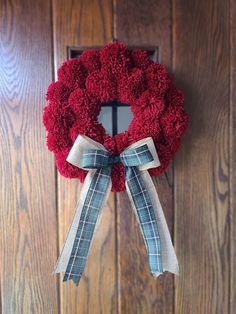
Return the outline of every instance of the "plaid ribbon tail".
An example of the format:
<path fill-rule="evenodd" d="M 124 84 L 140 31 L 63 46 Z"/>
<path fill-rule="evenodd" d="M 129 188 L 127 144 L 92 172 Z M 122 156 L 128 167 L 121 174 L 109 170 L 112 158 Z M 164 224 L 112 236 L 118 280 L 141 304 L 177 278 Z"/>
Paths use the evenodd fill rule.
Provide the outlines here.
<path fill-rule="evenodd" d="M 126 167 L 126 183 L 128 187 L 130 197 L 133 205 L 135 209 L 136 213 L 140 226 L 148 253 L 148 257 L 150 272 L 155 276 L 163 273 L 162 252 L 160 235 L 155 213 L 149 193 L 141 174 L 137 167 Z"/>
<path fill-rule="evenodd" d="M 87 191 L 81 212 L 77 229 L 73 240 L 73 244 L 68 263 L 65 272 L 64 276 L 63 281 L 73 280 L 76 285 L 78 285 L 81 277 L 82 277 L 95 230 L 96 224 L 103 205 L 106 198 L 107 192 L 109 190 L 111 167 L 106 167 L 108 168 L 99 169 L 95 172 L 90 183 L 90 185 Z"/>

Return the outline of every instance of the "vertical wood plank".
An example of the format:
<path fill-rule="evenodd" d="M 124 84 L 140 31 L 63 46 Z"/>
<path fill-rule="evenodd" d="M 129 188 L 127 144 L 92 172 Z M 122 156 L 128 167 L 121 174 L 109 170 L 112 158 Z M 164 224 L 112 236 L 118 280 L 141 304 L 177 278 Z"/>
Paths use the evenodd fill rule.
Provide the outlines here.
<path fill-rule="evenodd" d="M 151 276 L 149 272 L 146 250 L 137 221 L 132 209 L 126 193 L 121 193 L 117 194 L 118 202 L 117 206 L 119 263 L 119 273 L 120 313 L 173 313 L 174 297 L 174 286 L 173 275 L 166 273 L 157 279 Z M 157 46 L 159 53 L 159 61 L 166 64 L 170 69 L 171 65 L 171 2 L 169 1 L 130 1 L 124 1 L 120 0 L 115 3 L 115 37 L 126 44 L 140 47 L 146 45 Z M 173 223 L 172 166 L 170 165 L 168 171 L 160 177 L 154 179 L 155 184 L 159 194 L 170 230 L 173 228 Z"/>
<path fill-rule="evenodd" d="M 115 205 L 114 194 L 110 195 L 107 206 L 103 208 L 103 215 L 90 251 L 85 271 L 85 276 L 81 280 L 78 288 L 71 281 L 61 285 L 61 313 L 116 313 L 117 308 L 116 285 L 116 242 L 115 219 Z M 112 37 L 113 24 L 112 13 L 112 3 L 110 0 L 100 1 L 98 0 L 94 1 L 86 0 L 74 1 L 70 0 L 66 2 L 59 0 L 53 0 L 54 34 L 55 60 L 55 71 L 67 57 L 67 46 L 98 46 L 103 45 L 111 41 Z M 72 218 L 76 203 L 79 197 L 80 185 L 77 180 L 70 180 L 58 177 L 59 189 L 58 197 L 59 213 L 59 222 L 60 248 L 62 247 Z"/>
<path fill-rule="evenodd" d="M 52 67 L 51 62 L 51 29 L 50 2 L 45 0 L 37 1 L 17 0 L 13 1 L 1 1 L 0 8 L 0 131 L 1 148 L 0 153 L 1 192 L 0 219 L 0 243 L 1 297 L 3 313 L 58 313 L 58 297 L 57 280 L 50 275 L 57 253 L 57 242 L 54 164 L 52 155 L 46 149 L 45 132 L 42 122 L 42 115 L 45 102 L 44 95 L 47 87 L 51 80 Z"/>
<path fill-rule="evenodd" d="M 236 276 L 235 272 L 236 266 L 236 247 L 235 243 L 236 235 L 236 171 L 235 173 L 236 165 L 236 143 L 235 139 L 236 133 L 236 72 L 236 22 L 235 18 L 236 14 L 236 5 L 235 1 L 231 0 L 230 3 L 230 210 L 231 208 L 230 217 L 230 254 L 230 290 L 230 313 L 234 314 L 236 306 L 236 284 L 235 286 Z"/>
<path fill-rule="evenodd" d="M 229 60 L 229 1 L 196 1 L 174 0 L 174 66 L 180 82 L 186 92 L 187 106 L 191 118 L 190 129 L 187 133 L 183 146 L 177 155 L 175 166 L 175 231 L 176 245 L 181 267 L 181 274 L 176 280 L 176 313 L 229 313 L 229 266 L 230 262 L 229 249 L 229 233 L 230 229 L 229 218 Z"/>

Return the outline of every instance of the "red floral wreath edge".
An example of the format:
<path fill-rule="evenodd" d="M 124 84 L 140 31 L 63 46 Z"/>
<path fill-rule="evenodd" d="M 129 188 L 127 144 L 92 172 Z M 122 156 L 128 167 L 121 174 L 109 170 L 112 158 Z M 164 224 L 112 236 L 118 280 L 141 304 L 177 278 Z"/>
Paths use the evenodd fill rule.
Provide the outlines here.
<path fill-rule="evenodd" d="M 61 175 L 70 178 L 78 178 L 83 182 L 87 172 L 68 163 L 66 159 L 73 144 L 79 134 L 83 134 L 103 144 L 107 150 L 114 154 L 119 154 L 129 145 L 143 138 L 151 136 L 154 141 L 162 166 L 148 170 L 151 175 L 159 175 L 165 170 L 174 154 L 180 146 L 180 140 L 188 125 L 188 116 L 183 107 L 184 101 L 183 92 L 175 86 L 172 76 L 166 70 L 165 65 L 153 62 L 144 51 L 136 49 L 131 51 L 123 43 L 111 43 L 99 50 L 85 50 L 80 57 L 65 62 L 58 70 L 58 81 L 49 85 L 46 97 L 48 104 L 44 111 L 43 122 L 48 132 L 47 137 L 47 143 L 49 150 L 54 152 L 58 169 Z M 114 100 L 118 100 L 123 103 L 130 104 L 132 112 L 134 117 L 129 126 L 128 130 L 113 137 L 108 134 L 98 119 L 102 103 L 106 103 Z M 124 168 L 122 164 L 114 164 L 112 171 L 112 191 L 125 191 L 125 179 Z"/>

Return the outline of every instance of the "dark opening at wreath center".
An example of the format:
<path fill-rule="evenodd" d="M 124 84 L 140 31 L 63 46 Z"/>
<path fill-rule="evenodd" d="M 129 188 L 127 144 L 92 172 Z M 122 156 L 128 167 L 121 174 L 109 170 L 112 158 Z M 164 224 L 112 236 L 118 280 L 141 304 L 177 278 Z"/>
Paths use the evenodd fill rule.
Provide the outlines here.
<path fill-rule="evenodd" d="M 100 115 L 99 113 L 98 121 L 102 124 L 106 131 L 110 136 L 114 136 L 119 133 L 121 133 L 127 130 L 133 118 L 133 116 L 130 105 L 119 101 L 112 101 L 110 102 L 102 103 L 101 108 Z"/>

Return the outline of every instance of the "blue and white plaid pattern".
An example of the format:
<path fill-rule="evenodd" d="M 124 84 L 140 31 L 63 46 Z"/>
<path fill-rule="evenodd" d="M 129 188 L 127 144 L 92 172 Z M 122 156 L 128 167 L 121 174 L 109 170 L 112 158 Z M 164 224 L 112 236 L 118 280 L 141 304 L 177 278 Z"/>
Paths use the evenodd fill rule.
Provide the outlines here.
<path fill-rule="evenodd" d="M 155 214 L 151 200 L 142 178 L 139 171 L 136 167 L 127 167 L 126 172 L 126 181 L 129 187 L 131 196 L 137 212 L 139 220 L 140 225 L 142 229 L 148 252 L 149 265 L 151 273 L 154 274 L 158 272 L 163 273 L 161 254 L 161 244 L 160 237 L 156 220 Z"/>
<path fill-rule="evenodd" d="M 148 250 L 148 256 L 151 273 L 159 272 L 163 274 L 161 254 L 161 243 L 154 210 L 147 190 L 137 167 L 137 166 L 151 162 L 153 158 L 148 148 L 147 144 L 127 150 L 119 156 L 112 156 L 109 152 L 98 149 L 88 149 L 83 154 L 83 168 L 93 169 L 97 169 L 93 177 L 87 194 L 85 200 L 72 250 L 63 281 L 72 279 L 78 285 L 83 272 L 98 216 L 102 206 L 110 180 L 112 165 L 118 162 L 122 162 L 126 168 L 126 180 L 131 193 L 132 200 L 135 206 Z"/>
<path fill-rule="evenodd" d="M 84 204 L 81 214 L 79 223 L 70 257 L 63 280 L 66 281 L 71 279 L 78 285 L 81 277 L 83 273 L 87 258 L 88 253 L 98 217 L 100 212 L 107 189 L 109 184 L 111 172 L 111 167 L 106 167 L 108 168 L 98 169 L 94 175 L 87 193 Z"/>
<path fill-rule="evenodd" d="M 110 153 L 106 151 L 98 149 L 87 149 L 83 154 L 83 162 L 82 160 L 83 168 L 95 169 L 104 168 L 105 168 L 109 166 L 109 162 L 111 157 Z"/>

